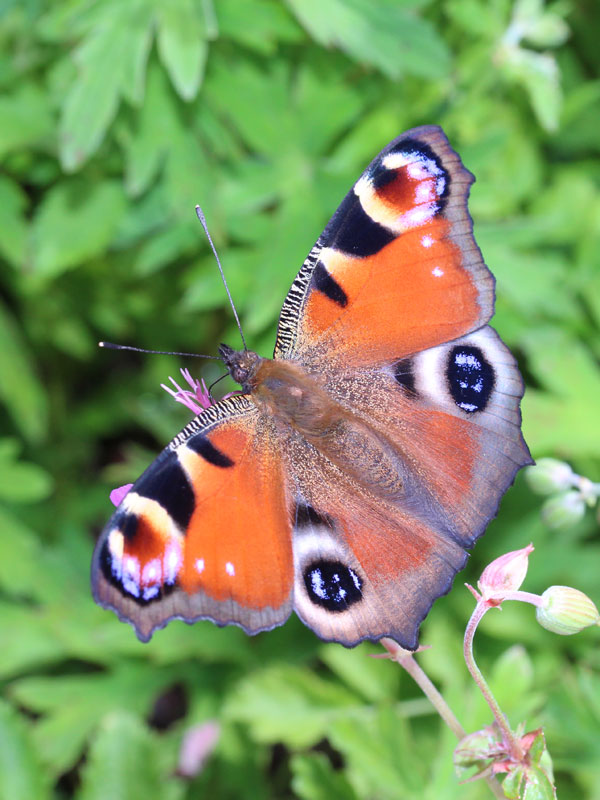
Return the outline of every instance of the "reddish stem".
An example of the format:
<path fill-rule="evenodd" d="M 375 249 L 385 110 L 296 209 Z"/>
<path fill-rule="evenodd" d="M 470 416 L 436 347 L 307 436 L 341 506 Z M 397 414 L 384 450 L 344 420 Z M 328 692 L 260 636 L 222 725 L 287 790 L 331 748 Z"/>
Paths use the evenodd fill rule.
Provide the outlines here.
<path fill-rule="evenodd" d="M 464 640 L 464 658 L 473 679 L 478 686 L 490 708 L 495 719 L 501 731 L 511 757 L 518 762 L 522 761 L 524 753 L 518 739 L 512 731 L 505 716 L 475 661 L 473 651 L 473 641 L 475 632 L 479 623 L 490 607 L 483 601 L 477 604 L 466 628 Z"/>

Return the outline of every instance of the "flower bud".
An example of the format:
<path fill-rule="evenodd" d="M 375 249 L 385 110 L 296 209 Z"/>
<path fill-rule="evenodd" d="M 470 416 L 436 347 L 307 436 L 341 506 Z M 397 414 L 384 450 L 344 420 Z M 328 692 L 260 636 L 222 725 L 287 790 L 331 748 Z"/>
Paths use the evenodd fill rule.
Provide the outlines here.
<path fill-rule="evenodd" d="M 548 630 L 561 635 L 569 635 L 577 633 L 590 626 L 600 624 L 600 615 L 593 601 L 579 590 L 564 586 L 550 586 L 542 595 L 542 604 L 536 608 L 536 616 L 539 623 Z"/>
<path fill-rule="evenodd" d="M 531 544 L 519 550 L 509 552 L 497 558 L 485 568 L 478 582 L 478 587 L 485 600 L 494 600 L 501 602 L 506 593 L 517 591 L 525 578 L 528 567 L 528 556 L 535 549 Z"/>
<path fill-rule="evenodd" d="M 542 458 L 534 465 L 526 468 L 525 473 L 526 482 L 534 493 L 544 495 L 552 494 L 559 491 L 563 491 L 573 486 L 576 476 L 571 467 L 566 463 L 557 459 L 551 458 Z"/>
<path fill-rule="evenodd" d="M 548 527 L 555 529 L 565 528 L 576 523 L 584 516 L 586 505 L 581 493 L 575 490 L 568 490 L 548 499 L 542 506 L 541 513 L 542 518 Z"/>
<path fill-rule="evenodd" d="M 119 506 L 122 501 L 133 485 L 132 483 L 118 487 L 111 491 L 110 496 L 111 501 L 115 506 Z"/>

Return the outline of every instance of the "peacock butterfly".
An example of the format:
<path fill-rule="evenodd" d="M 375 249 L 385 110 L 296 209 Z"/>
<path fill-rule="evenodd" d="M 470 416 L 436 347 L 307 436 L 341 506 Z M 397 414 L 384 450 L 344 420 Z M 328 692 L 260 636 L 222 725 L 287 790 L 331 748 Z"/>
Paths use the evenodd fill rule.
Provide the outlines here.
<path fill-rule="evenodd" d="M 481 536 L 519 468 L 532 462 L 521 433 L 519 404 L 524 388 L 514 358 L 488 323 L 494 309 L 494 281 L 474 240 L 466 201 L 473 179 L 438 126 L 422 126 L 400 135 L 375 158 L 342 202 L 296 276 L 282 307 L 273 360 L 222 345 L 218 354 L 243 391 L 206 408 L 177 435 L 128 492 L 98 540 L 91 568 L 94 600 L 133 625 L 142 642 L 173 618 L 239 625 L 250 635 L 283 624 L 293 609 L 321 638 L 352 646 L 365 639 L 392 638 L 407 649 L 416 649 L 419 626 L 436 598 L 449 591 L 454 575 L 465 566 L 467 550 Z"/>

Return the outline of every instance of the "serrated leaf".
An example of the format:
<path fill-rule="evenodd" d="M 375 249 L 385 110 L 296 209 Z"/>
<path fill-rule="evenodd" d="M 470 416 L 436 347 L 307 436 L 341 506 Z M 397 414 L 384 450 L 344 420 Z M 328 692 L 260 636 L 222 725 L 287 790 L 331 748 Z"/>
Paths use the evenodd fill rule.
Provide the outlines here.
<path fill-rule="evenodd" d="M 4 800 L 44 800 L 51 797 L 47 779 L 42 771 L 30 737 L 30 732 L 21 716 L 5 702 L 0 699 L 0 797 Z"/>
<path fill-rule="evenodd" d="M 0 303 L 0 376 L 0 399 L 10 414 L 15 424 L 26 440 L 35 443 L 40 442 L 46 434 L 47 412 L 46 394 L 33 369 L 33 362 L 19 331 L 12 317 L 2 303 Z"/>
<path fill-rule="evenodd" d="M 287 0 L 288 4 L 301 23 L 316 41 L 326 46 L 337 46 L 353 59 L 376 67 L 389 77 L 395 79 L 405 73 L 431 78 L 438 78 L 445 74 L 450 65 L 450 55 L 447 46 L 429 22 L 420 18 L 411 8 L 392 0 L 331 0 L 326 5 L 318 0 Z"/>
<path fill-rule="evenodd" d="M 265 0 L 254 0 L 251 14 L 246 14 L 247 0 L 219 0 L 216 10 L 218 17 L 219 31 L 221 38 L 230 38 L 239 43 L 266 55 L 274 53 L 278 42 L 300 42 L 304 36 L 303 32 L 284 7 Z"/>
<path fill-rule="evenodd" d="M 192 100 L 197 94 L 202 80 L 208 49 L 205 27 L 200 5 L 190 0 L 169 0 L 169 2 L 159 4 L 157 8 L 157 40 L 159 55 L 168 72 L 175 89 L 184 100 Z"/>
<path fill-rule="evenodd" d="M 378 707 L 359 721 L 350 717 L 331 720 L 328 736 L 329 741 L 343 756 L 347 766 L 346 772 L 359 797 L 390 797 L 390 786 L 398 797 L 416 797 L 423 787 L 428 761 L 418 758 L 416 744 L 406 721 L 391 707 Z M 447 757 L 450 761 L 450 750 Z"/>
<path fill-rule="evenodd" d="M 41 282 L 55 277 L 66 270 L 104 252 L 113 237 L 125 208 L 125 197 L 120 183 L 109 180 L 91 185 L 77 179 L 60 183 L 46 194 L 43 202 L 39 208 L 33 224 L 34 252 L 33 270 L 35 279 Z"/>
<path fill-rule="evenodd" d="M 169 148 L 169 143 L 172 137 L 172 131 L 178 127 L 175 110 L 167 80 L 162 69 L 154 62 L 149 66 L 145 100 L 139 112 L 136 123 L 125 145 L 126 157 L 125 180 L 128 194 L 136 197 L 145 192 L 156 175 Z"/>
<path fill-rule="evenodd" d="M 43 715 L 34 732 L 34 737 L 40 754 L 54 776 L 68 770 L 77 761 L 83 749 L 87 738 L 105 714 L 111 711 L 125 710 L 143 715 L 149 713 L 154 698 L 164 686 L 173 681 L 173 673 L 154 666 L 136 669 L 126 664 L 108 673 L 93 673 L 89 675 L 76 675 L 53 678 L 37 677 L 27 678 L 14 682 L 11 687 L 11 695 L 23 706 Z M 71 702 L 72 697 L 79 698 L 76 704 Z"/>
<path fill-rule="evenodd" d="M 59 131 L 60 156 L 63 168 L 69 172 L 75 171 L 96 151 L 116 113 L 122 93 L 136 102 L 140 98 L 146 59 L 149 49 L 149 32 L 152 21 L 152 16 L 143 0 L 134 0 L 128 3 L 108 2 L 97 8 L 102 15 L 77 50 L 74 57 L 78 70 L 77 78 L 66 95 L 62 109 Z"/>
<path fill-rule="evenodd" d="M 255 673 L 242 681 L 229 698 L 225 711 L 227 717 L 246 724 L 252 729 L 255 739 L 265 742 L 282 741 L 293 747 L 311 746 L 328 733 L 332 720 L 339 716 L 345 717 L 362 706 L 352 694 L 333 682 L 325 681 L 300 669 L 283 665 L 269 667 Z"/>
<path fill-rule="evenodd" d="M 92 742 L 87 760 L 82 773 L 82 781 L 79 800 L 147 800 L 151 797 L 156 799 L 167 797 L 166 784 L 173 780 L 166 777 L 161 769 L 160 744 L 141 721 L 133 715 L 123 712 L 113 712 L 105 718 Z"/>
<path fill-rule="evenodd" d="M 323 646 L 320 651 L 320 659 L 353 690 L 372 702 L 376 702 L 397 697 L 401 672 L 396 664 L 390 661 L 371 658 L 370 653 L 382 653 L 381 648 L 365 645 L 349 650 L 341 648 L 334 644 Z"/>
<path fill-rule="evenodd" d="M 331 800 L 331 798 L 342 798 L 349 800 L 353 800 L 358 797 L 341 770 L 334 770 L 329 760 L 322 753 L 296 755 L 291 759 L 292 779 L 292 787 L 296 795 L 305 800 Z"/>

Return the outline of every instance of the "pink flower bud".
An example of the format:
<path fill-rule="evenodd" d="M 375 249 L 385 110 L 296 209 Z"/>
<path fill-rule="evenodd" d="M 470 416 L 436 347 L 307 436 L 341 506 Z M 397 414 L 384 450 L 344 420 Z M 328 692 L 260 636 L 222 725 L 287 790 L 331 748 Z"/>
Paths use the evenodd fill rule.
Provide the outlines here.
<path fill-rule="evenodd" d="M 131 482 L 130 484 L 126 484 L 112 490 L 110 494 L 110 499 L 114 506 L 119 506 L 133 485 Z"/>
<path fill-rule="evenodd" d="M 528 556 L 535 549 L 531 544 L 524 548 L 504 554 L 493 561 L 484 570 L 478 582 L 478 587 L 484 600 L 493 605 L 499 605 L 507 593 L 515 592 L 519 589 L 526 575 L 528 567 Z"/>

